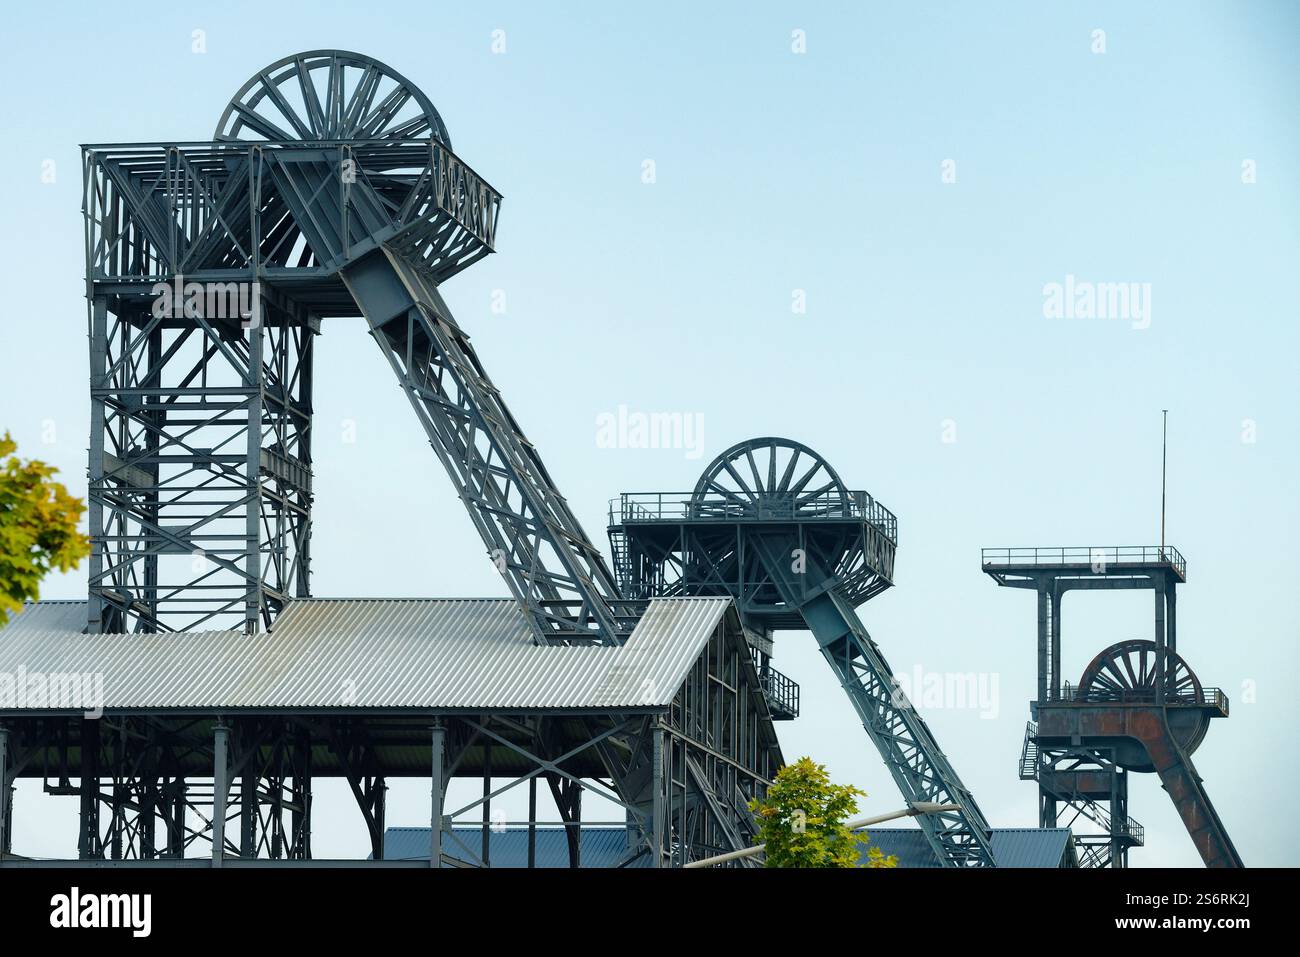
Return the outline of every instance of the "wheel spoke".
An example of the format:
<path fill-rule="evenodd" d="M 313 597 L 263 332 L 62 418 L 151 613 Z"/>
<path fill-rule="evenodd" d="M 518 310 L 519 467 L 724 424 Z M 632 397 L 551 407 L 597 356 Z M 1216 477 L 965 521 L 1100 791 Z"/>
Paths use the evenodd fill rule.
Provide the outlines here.
<path fill-rule="evenodd" d="M 720 493 L 725 497 L 741 505 L 749 505 L 747 501 L 733 491 L 722 486 L 715 481 L 710 480 L 709 484 L 712 489 Z"/>
<path fill-rule="evenodd" d="M 1145 696 L 1154 695 L 1159 684 L 1159 672 L 1157 668 L 1157 648 L 1154 642 L 1147 640 L 1131 640 L 1114 645 L 1098 654 L 1088 666 L 1080 682 L 1080 693 L 1085 698 L 1108 700 L 1112 697 L 1123 697 L 1136 692 Z M 1166 650 L 1166 666 L 1171 673 L 1170 695 L 1182 698 L 1199 699 L 1200 691 L 1199 681 L 1186 663 L 1174 652 Z"/>
<path fill-rule="evenodd" d="M 343 134 L 340 138 L 356 138 L 352 134 L 359 130 L 373 100 L 381 75 L 373 65 L 368 65 L 362 75 L 351 95 L 344 113 Z"/>
<path fill-rule="evenodd" d="M 800 492 L 812 479 L 822 467 L 822 463 L 818 460 L 812 467 L 803 477 L 790 488 L 790 491 L 796 494 Z"/>
<path fill-rule="evenodd" d="M 382 63 L 360 55 L 337 51 L 318 51 L 287 58 L 269 66 L 251 79 L 228 105 L 216 131 L 216 140 L 263 139 L 274 141 L 317 140 L 415 139 L 431 135 L 450 147 L 445 128 L 431 102 L 419 90 Z"/>
<path fill-rule="evenodd" d="M 794 474 L 801 454 L 800 450 L 796 448 L 786 466 L 779 483 L 776 487 L 778 491 L 787 491 L 791 480 Z"/>
<path fill-rule="evenodd" d="M 304 61 L 299 57 L 295 61 L 297 79 L 311 125 L 313 138 L 324 138 L 327 125 L 324 112 L 315 86 L 310 77 L 309 71 Z"/>
<path fill-rule="evenodd" d="M 372 111 L 358 132 L 358 138 L 365 139 L 380 138 L 380 133 L 384 127 L 405 105 L 411 98 L 411 92 L 402 86 L 393 91 Z"/>
<path fill-rule="evenodd" d="M 771 508 L 762 510 L 761 514 L 769 518 L 822 518 L 848 514 L 849 494 L 832 468 L 813 451 L 797 443 L 782 438 L 762 438 L 739 443 L 718 456 L 705 470 L 694 491 L 692 500 L 696 508 L 707 508 L 711 497 L 719 492 L 730 497 L 745 496 L 755 507 L 770 503 Z M 835 553 L 823 543 L 819 546 L 829 554 Z M 735 490 L 728 490 L 726 486 L 734 483 Z M 832 534 L 829 526 L 824 534 Z"/>
<path fill-rule="evenodd" d="M 244 104 L 236 104 L 235 109 L 243 124 L 259 133 L 266 139 L 272 141 L 282 141 L 290 140 L 294 138 L 268 119 Z"/>
<path fill-rule="evenodd" d="M 757 497 L 755 493 L 748 488 L 744 480 L 729 461 L 723 465 L 725 469 L 735 481 L 739 491 L 747 495 L 751 501 L 756 501 Z"/>
<path fill-rule="evenodd" d="M 754 480 L 754 488 L 757 493 L 761 493 L 765 490 L 763 481 L 753 455 L 753 451 L 747 449 L 745 453 L 748 464 Z"/>
<path fill-rule="evenodd" d="M 310 139 L 312 134 L 310 130 L 302 121 L 295 111 L 282 94 L 277 83 L 263 71 L 262 75 L 262 84 L 266 94 L 273 101 L 280 112 L 294 127 L 299 139 Z"/>
<path fill-rule="evenodd" d="M 800 505 L 815 501 L 821 496 L 832 489 L 835 484 L 832 480 L 817 488 L 797 497 L 797 501 Z"/>

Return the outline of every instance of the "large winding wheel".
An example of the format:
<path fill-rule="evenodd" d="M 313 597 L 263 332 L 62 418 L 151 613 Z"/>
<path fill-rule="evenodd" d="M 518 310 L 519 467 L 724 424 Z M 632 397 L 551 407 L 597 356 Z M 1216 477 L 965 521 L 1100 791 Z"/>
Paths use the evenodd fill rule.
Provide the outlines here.
<path fill-rule="evenodd" d="M 1131 639 L 1114 644 L 1100 652 L 1085 669 L 1078 688 L 1078 699 L 1091 703 L 1113 702 L 1130 705 L 1156 704 L 1159 700 L 1157 676 L 1157 646 L 1153 640 Z M 1169 728 L 1181 748 L 1189 755 L 1199 746 L 1208 728 L 1210 717 L 1200 706 L 1203 702 L 1202 687 L 1197 677 L 1185 660 L 1175 652 L 1166 650 L 1167 666 L 1171 681 L 1165 696 Z M 1126 751 L 1118 762 L 1132 771 L 1152 771 L 1144 749 L 1135 749 L 1131 754 Z"/>
<path fill-rule="evenodd" d="M 696 564 L 687 571 L 692 580 L 739 582 L 745 605 L 772 606 L 782 604 L 781 595 L 755 549 L 737 551 L 736 522 L 769 524 L 775 533 L 797 534 L 808 563 L 838 575 L 854 553 L 854 543 L 860 541 L 860 530 L 854 530 L 853 497 L 833 468 L 819 454 L 801 443 L 778 437 L 760 437 L 741 442 L 724 451 L 706 467 L 688 502 L 688 515 L 699 522 L 693 531 L 697 545 L 686 558 Z"/>
<path fill-rule="evenodd" d="M 691 514 L 695 517 L 738 517 L 768 519 L 790 519 L 850 517 L 851 496 L 839 476 L 821 456 L 801 443 L 779 437 L 763 437 L 741 442 L 724 451 L 707 467 L 696 486 L 691 499 Z"/>
<path fill-rule="evenodd" d="M 432 102 L 420 89 L 390 67 L 368 56 L 339 50 L 315 50 L 283 58 L 258 72 L 235 94 L 221 117 L 214 136 L 215 140 L 316 141 L 406 140 L 433 137 L 451 149 L 449 134 Z"/>

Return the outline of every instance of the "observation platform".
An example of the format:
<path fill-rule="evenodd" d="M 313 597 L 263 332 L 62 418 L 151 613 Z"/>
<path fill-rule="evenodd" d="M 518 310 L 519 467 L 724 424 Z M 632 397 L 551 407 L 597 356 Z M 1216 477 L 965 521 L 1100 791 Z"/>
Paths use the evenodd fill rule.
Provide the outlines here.
<path fill-rule="evenodd" d="M 1003 585 L 1010 579 L 1039 576 L 1044 573 L 1060 576 L 1068 575 L 1119 578 L 1127 575 L 1148 577 L 1162 572 L 1171 573 L 1180 584 L 1186 581 L 1186 561 L 1176 547 L 1166 546 L 1017 547 L 985 548 L 981 550 L 981 569 Z"/>

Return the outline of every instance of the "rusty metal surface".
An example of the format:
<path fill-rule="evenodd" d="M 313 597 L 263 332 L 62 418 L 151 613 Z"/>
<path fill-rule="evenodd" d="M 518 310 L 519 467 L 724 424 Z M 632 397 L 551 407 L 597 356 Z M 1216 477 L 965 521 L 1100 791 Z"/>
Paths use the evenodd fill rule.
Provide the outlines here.
<path fill-rule="evenodd" d="M 1189 706 L 1098 705 L 1083 703 L 1053 703 L 1039 706 L 1038 742 L 1107 743 L 1115 747 L 1120 760 L 1135 771 L 1153 771 L 1158 774 L 1206 867 L 1240 867 L 1244 865 L 1203 786 L 1184 740 L 1198 744 L 1208 717 L 1199 722 L 1200 734 L 1196 734 L 1196 725 L 1181 729 L 1176 726 L 1199 709 Z"/>

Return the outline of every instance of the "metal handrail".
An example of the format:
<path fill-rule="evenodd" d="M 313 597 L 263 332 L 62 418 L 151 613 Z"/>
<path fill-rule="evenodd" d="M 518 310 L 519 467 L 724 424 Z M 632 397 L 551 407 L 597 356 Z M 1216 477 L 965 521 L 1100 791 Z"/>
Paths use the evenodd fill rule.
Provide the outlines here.
<path fill-rule="evenodd" d="M 1130 817 L 1127 817 L 1121 826 L 1120 833 L 1124 834 L 1134 839 L 1136 843 L 1140 845 L 1144 843 L 1144 829 L 1142 825 Z"/>
<path fill-rule="evenodd" d="M 1066 683 L 1063 687 L 1049 693 L 1049 700 L 1067 702 L 1098 703 L 1131 701 L 1142 702 L 1155 702 L 1155 692 L 1131 691 L 1121 694 L 1093 692 L 1083 695 L 1078 687 Z M 1194 690 L 1184 691 L 1169 695 L 1167 701 L 1200 706 L 1217 707 L 1226 713 L 1229 706 L 1228 698 L 1221 688 L 1214 687 L 1202 687 L 1198 693 Z"/>
<path fill-rule="evenodd" d="M 1184 578 L 1186 573 L 1186 560 L 1174 546 L 1087 546 L 1065 547 L 1002 547 L 981 549 L 981 564 L 986 567 L 1017 565 L 1090 565 L 1158 564 L 1173 566 Z"/>
<path fill-rule="evenodd" d="M 769 667 L 760 676 L 763 690 L 767 698 L 782 711 L 796 717 L 799 713 L 800 697 L 800 689 L 799 685 L 783 673 Z"/>
<path fill-rule="evenodd" d="M 865 490 L 848 491 L 846 498 L 833 491 L 810 496 L 765 493 L 756 501 L 736 501 L 723 496 L 713 496 L 697 501 L 692 492 L 625 492 L 609 502 L 609 525 L 645 521 L 719 520 L 738 519 L 817 521 L 865 520 L 896 540 L 898 519 L 891 511 L 873 499 Z"/>

